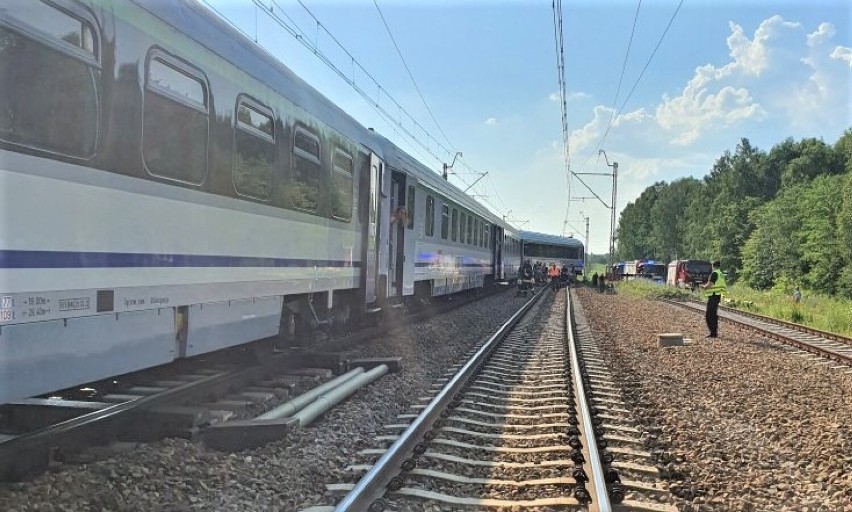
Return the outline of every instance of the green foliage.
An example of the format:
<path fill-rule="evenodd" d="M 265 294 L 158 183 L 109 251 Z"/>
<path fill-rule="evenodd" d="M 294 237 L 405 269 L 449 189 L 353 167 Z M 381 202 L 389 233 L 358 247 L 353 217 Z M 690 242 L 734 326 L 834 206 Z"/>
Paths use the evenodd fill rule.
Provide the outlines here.
<path fill-rule="evenodd" d="M 673 182 L 669 185 L 658 187 L 658 198 L 650 210 L 651 232 L 651 242 L 654 247 L 654 257 L 667 261 L 675 259 L 678 255 L 687 253 L 684 241 L 687 230 L 687 224 L 680 222 L 672 222 L 672 219 L 682 219 L 689 205 L 701 191 L 701 182 L 692 178 L 684 178 Z"/>
<path fill-rule="evenodd" d="M 838 174 L 843 172 L 843 160 L 831 146 L 826 145 L 823 141 L 811 138 L 802 140 L 791 149 L 793 158 L 789 160 L 781 175 L 782 188 L 808 182 L 818 176 L 828 174 Z"/>
<path fill-rule="evenodd" d="M 852 128 L 848 128 L 835 144 L 834 149 L 835 152 L 841 160 L 841 163 L 846 173 L 852 173 Z"/>
<path fill-rule="evenodd" d="M 701 181 L 690 178 L 678 180 L 670 184 L 659 182 L 647 188 L 635 202 L 628 204 L 619 218 L 617 252 L 619 259 L 693 259 L 720 260 L 731 284 L 740 279 L 758 289 L 789 288 L 795 284 L 825 293 L 852 297 L 852 143 L 852 129 L 848 129 L 833 146 L 814 138 L 797 141 L 790 138 L 775 145 L 768 153 L 753 147 L 747 139 L 741 139 L 734 152 L 727 151 L 718 158 L 707 176 Z"/>
<path fill-rule="evenodd" d="M 668 186 L 663 182 L 658 182 L 646 189 L 635 202 L 629 203 L 623 211 L 617 232 L 618 240 L 618 246 L 617 255 L 619 259 L 628 259 L 651 258 L 655 256 L 655 249 L 653 245 L 652 234 L 653 229 L 651 216 L 651 212 L 658 199 L 660 191 Z"/>
<path fill-rule="evenodd" d="M 590 264 L 588 269 L 586 273 L 586 279 L 590 279 L 594 274 L 601 275 L 605 275 L 606 271 L 606 263 L 593 263 L 595 264 Z"/>
<path fill-rule="evenodd" d="M 838 234 L 839 250 L 845 262 L 845 264 L 837 284 L 838 292 L 847 297 L 852 298 L 852 130 L 848 130 L 843 136 L 849 140 L 849 159 L 846 163 L 847 171 L 844 180 L 842 196 L 843 198 L 838 215 Z"/>
<path fill-rule="evenodd" d="M 800 303 L 796 304 L 792 298 L 792 287 L 785 290 L 779 286 L 767 291 L 757 291 L 741 286 L 733 286 L 728 289 L 730 297 L 741 303 L 751 302 L 750 311 L 779 319 L 798 323 L 822 330 L 852 337 L 852 300 L 829 296 L 806 289 L 802 289 L 802 298 Z"/>

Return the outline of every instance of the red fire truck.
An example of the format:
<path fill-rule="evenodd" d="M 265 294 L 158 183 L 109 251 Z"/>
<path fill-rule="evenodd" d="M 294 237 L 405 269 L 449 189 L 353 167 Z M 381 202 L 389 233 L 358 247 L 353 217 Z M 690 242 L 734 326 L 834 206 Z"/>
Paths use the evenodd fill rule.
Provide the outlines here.
<path fill-rule="evenodd" d="M 702 260 L 676 260 L 669 263 L 667 275 L 667 284 L 674 286 L 693 289 L 707 281 L 712 271 L 712 267 L 710 262 Z"/>

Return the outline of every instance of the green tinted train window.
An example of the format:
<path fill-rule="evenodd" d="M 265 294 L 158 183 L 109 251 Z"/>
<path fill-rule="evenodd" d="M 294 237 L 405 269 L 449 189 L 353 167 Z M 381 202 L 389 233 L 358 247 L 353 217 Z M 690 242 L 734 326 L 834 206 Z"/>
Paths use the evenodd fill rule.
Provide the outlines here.
<path fill-rule="evenodd" d="M 457 241 L 458 236 L 459 218 L 458 211 L 457 207 L 452 209 L 451 232 L 451 237 L 452 241 Z"/>
<path fill-rule="evenodd" d="M 425 235 L 430 237 L 434 235 L 434 214 L 435 200 L 433 196 L 427 194 L 426 200 L 425 219 L 424 217 L 425 225 Z"/>
<path fill-rule="evenodd" d="M 448 239 L 449 223 L 449 207 L 446 203 L 442 205 L 441 222 L 441 239 Z"/>
<path fill-rule="evenodd" d="M 143 116 L 143 158 L 147 171 L 152 175 L 195 185 L 203 183 L 207 176 L 209 123 L 207 107 L 207 87 L 203 74 L 184 61 L 156 50 L 149 55 L 147 66 Z"/>
<path fill-rule="evenodd" d="M 331 213 L 334 218 L 347 221 L 351 219 L 351 214 L 353 202 L 353 179 L 354 163 L 352 157 L 346 152 L 340 149 L 336 149 L 333 156 L 332 190 L 331 191 Z"/>
<path fill-rule="evenodd" d="M 72 157 L 88 159 L 95 155 L 99 126 L 99 95 L 98 86 L 101 74 L 98 59 L 97 34 L 92 23 L 81 8 L 69 4 L 67 12 L 44 2 L 16 0 L 5 2 L 0 14 L 4 24 L 0 25 L 0 92 L 0 139 L 7 142 Z M 80 16 L 69 14 L 80 10 Z M 60 0 L 57 5 L 66 5 Z"/>
<path fill-rule="evenodd" d="M 315 214 L 318 209 L 319 196 L 321 179 L 320 148 L 319 137 L 304 127 L 298 126 L 294 133 L 293 160 L 292 178 L 289 189 L 290 201 L 293 208 L 310 212 Z"/>
<path fill-rule="evenodd" d="M 269 109 L 246 98 L 238 100 L 237 111 L 237 120 L 235 134 L 235 142 L 233 178 L 236 192 L 240 195 L 262 200 L 268 200 L 271 194 L 271 187 L 275 156 L 275 145 L 273 117 Z"/>

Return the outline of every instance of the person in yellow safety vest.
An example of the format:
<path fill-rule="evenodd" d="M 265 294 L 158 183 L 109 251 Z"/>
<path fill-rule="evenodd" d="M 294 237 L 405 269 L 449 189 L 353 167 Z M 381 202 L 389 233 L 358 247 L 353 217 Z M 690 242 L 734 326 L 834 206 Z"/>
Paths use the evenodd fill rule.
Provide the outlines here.
<path fill-rule="evenodd" d="M 710 333 L 706 338 L 718 338 L 718 309 L 721 297 L 727 292 L 725 278 L 720 269 L 721 264 L 718 260 L 712 263 L 713 270 L 707 282 L 701 285 L 708 297 L 705 319 Z"/>

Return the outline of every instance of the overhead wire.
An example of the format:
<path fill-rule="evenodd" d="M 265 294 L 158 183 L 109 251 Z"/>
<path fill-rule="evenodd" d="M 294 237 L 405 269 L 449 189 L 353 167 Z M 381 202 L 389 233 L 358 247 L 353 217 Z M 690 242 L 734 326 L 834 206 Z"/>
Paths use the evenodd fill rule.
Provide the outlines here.
<path fill-rule="evenodd" d="M 455 148 L 438 122 L 433 112 L 428 103 L 425 99 L 400 49 L 394 36 L 380 7 L 377 0 L 373 0 L 374 5 L 392 42 L 395 49 L 416 91 L 432 120 L 447 143 L 454 152 Z"/>
<path fill-rule="evenodd" d="M 250 0 L 255 7 L 260 9 L 273 22 L 293 37 L 350 86 L 377 112 L 382 120 L 416 153 L 422 158 L 424 153 L 438 162 L 443 163 L 456 152 L 439 141 L 402 106 L 325 26 L 302 0 L 296 0 L 316 25 L 316 34 L 312 38 L 287 12 L 277 0 Z M 461 177 L 461 173 L 454 173 L 455 177 L 473 192 L 482 192 L 481 186 L 486 182 L 490 184 L 493 191 L 502 208 L 490 201 L 486 194 L 477 194 L 478 199 L 504 218 L 508 216 L 509 209 L 490 177 L 490 173 L 483 173 L 474 168 L 470 162 L 461 156 L 459 163 L 473 174 L 485 175 L 486 179 L 473 183 Z M 319 48 L 318 39 L 320 30 L 329 37 L 346 56 L 352 67 L 352 78 L 335 64 L 327 54 Z M 257 37 L 252 37 L 243 29 L 217 8 L 208 0 L 200 0 L 227 23 L 258 45 L 259 49 L 274 57 L 271 53 L 258 42 Z M 362 86 L 355 81 L 355 73 L 356 67 L 377 88 L 375 98 Z M 396 117 L 381 104 L 382 96 L 392 103 L 401 118 Z M 403 114 L 412 125 L 413 129 L 406 127 L 401 120 Z M 439 149 L 444 152 L 444 159 L 430 145 L 430 141 Z M 433 116 L 433 120 L 444 138 L 448 138 Z M 414 132 L 421 131 L 426 137 L 425 143 Z M 448 139 L 448 146 L 453 147 Z"/>
<path fill-rule="evenodd" d="M 276 58 L 271 54 L 259 43 L 257 37 L 252 38 L 244 29 L 235 23 L 216 7 L 207 0 L 201 0 L 205 5 L 233 28 L 255 42 L 260 50 L 265 52 L 271 56 L 269 57 Z M 425 157 L 421 148 L 414 145 L 399 130 L 396 123 L 390 122 L 384 115 L 379 118 L 388 125 L 387 126 L 400 136 L 400 140 L 407 146 L 407 150 L 417 154 L 421 158 Z M 285 28 L 299 40 L 305 35 L 305 31 L 299 28 L 301 35 L 295 33 L 295 27 L 292 32 L 289 27 Z M 288 20 L 292 22 L 297 29 L 298 27 L 294 20 L 284 13 Z M 255 9 L 257 9 L 258 3 L 254 1 Z M 278 6 L 283 13 L 283 10 L 273 1 L 274 5 Z M 254 30 L 257 31 L 257 23 Z"/>
<path fill-rule="evenodd" d="M 612 127 L 626 106 L 629 100 L 632 96 L 657 52 L 684 2 L 684 0 L 680 0 L 675 10 L 669 20 L 666 27 L 657 42 L 652 52 L 628 94 L 615 114 L 611 114 L 610 121 L 603 135 L 584 161 L 584 166 L 588 161 L 602 146 Z M 638 15 L 638 6 L 637 8 L 637 17 Z"/>
<path fill-rule="evenodd" d="M 564 53 L 563 18 L 561 0 L 553 0 L 552 4 L 554 28 L 554 34 L 559 91 L 559 99 L 561 114 L 561 125 L 563 141 L 563 161 L 566 183 L 566 190 L 567 194 L 565 214 L 562 234 L 564 235 L 570 211 L 572 173 L 570 166 L 570 134 L 568 130 Z"/>
<path fill-rule="evenodd" d="M 612 103 L 612 107 L 610 113 L 610 117 L 607 128 L 600 142 L 601 146 L 605 141 L 607 136 L 613 124 L 615 117 L 615 111 L 622 85 L 627 63 L 629 58 L 630 51 L 641 6 L 641 0 L 639 0 L 637 6 L 633 21 L 632 27 L 625 54 L 615 96 Z"/>
<path fill-rule="evenodd" d="M 401 61 L 416 91 L 432 120 L 444 139 L 455 153 L 456 149 L 442 128 L 425 98 L 422 93 L 403 55 L 384 15 L 377 1 L 373 0 L 374 5 Z M 488 180 L 491 186 L 495 196 L 507 211 L 508 206 L 499 194 L 499 192 L 491 180 Z M 468 168 L 472 174 L 483 176 L 488 175 L 488 173 L 481 172 L 473 168 L 469 162 L 464 162 L 464 166 Z M 469 188 L 474 187 L 471 184 Z M 489 204 L 491 202 L 483 201 Z M 496 206 L 492 206 L 499 210 Z"/>
<path fill-rule="evenodd" d="M 396 101 L 325 26 L 302 0 L 296 0 L 316 24 L 317 30 L 322 29 L 347 56 L 352 64 L 362 70 L 369 79 L 377 86 L 379 91 L 384 91 L 389 100 L 397 107 L 397 111 L 404 114 L 410 121 L 430 139 L 446 154 L 444 160 L 407 129 L 367 94 L 343 73 L 339 69 L 317 46 L 316 43 L 311 44 L 307 35 L 300 29 L 301 35 L 296 34 L 293 30 L 285 27 L 285 29 L 311 51 L 353 88 L 381 115 L 397 125 L 406 136 L 414 140 L 438 162 L 443 163 L 455 154 L 455 149 L 448 148 L 434 137 L 406 110 Z M 502 216 L 505 212 L 485 198 L 481 201 L 486 204 Z M 272 9 L 268 8 L 259 0 L 251 0 L 255 5 L 259 5 L 269 16 L 273 15 Z M 474 173 L 479 174 L 485 174 L 475 170 L 464 158 L 460 158 L 460 163 Z M 467 185 L 472 184 L 460 177 L 458 173 L 454 173 L 458 180 Z M 275 0 L 270 0 L 272 5 L 277 6 L 283 13 L 284 9 Z M 284 13 L 294 26 L 298 27 L 298 23 Z M 444 133 L 433 117 L 442 134 L 446 138 Z M 452 148 L 452 143 L 447 142 Z"/>

